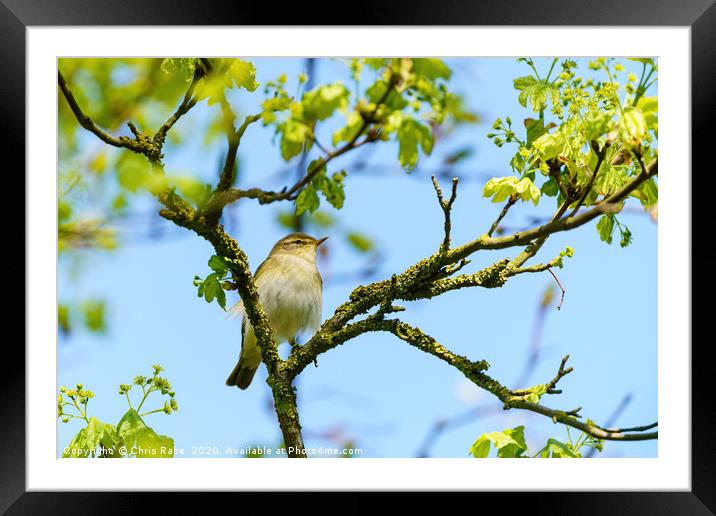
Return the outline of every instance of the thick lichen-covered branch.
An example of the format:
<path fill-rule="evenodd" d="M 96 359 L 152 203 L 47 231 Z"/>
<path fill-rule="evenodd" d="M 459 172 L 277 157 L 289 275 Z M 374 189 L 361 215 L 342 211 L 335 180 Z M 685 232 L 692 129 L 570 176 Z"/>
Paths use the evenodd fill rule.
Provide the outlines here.
<path fill-rule="evenodd" d="M 658 438 L 658 432 L 642 433 L 639 428 L 650 429 L 657 425 L 650 425 L 633 429 L 636 433 L 629 433 L 625 430 L 617 431 L 602 428 L 588 420 L 585 422 L 578 419 L 579 408 L 567 411 L 555 409 L 527 400 L 518 392 L 510 390 L 483 372 L 490 366 L 484 361 L 474 362 L 465 357 L 452 353 L 434 339 L 417 328 L 395 319 L 390 319 L 375 325 L 377 330 L 388 331 L 409 344 L 444 361 L 461 372 L 477 386 L 491 393 L 504 403 L 504 409 L 518 408 L 540 414 L 558 422 L 580 430 L 598 439 L 621 441 L 651 440 Z M 565 357 L 555 378 L 545 385 L 545 393 L 556 394 L 562 391 L 555 389 L 558 381 L 573 370 L 564 366 L 568 357 Z"/>

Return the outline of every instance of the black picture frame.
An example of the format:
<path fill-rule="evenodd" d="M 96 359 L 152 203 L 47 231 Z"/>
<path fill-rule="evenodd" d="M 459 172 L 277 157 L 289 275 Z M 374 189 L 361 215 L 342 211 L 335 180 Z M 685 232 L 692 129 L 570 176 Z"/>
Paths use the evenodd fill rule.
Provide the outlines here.
<path fill-rule="evenodd" d="M 716 0 L 673 1 L 669 0 L 571 0 L 478 2 L 443 0 L 439 3 L 420 0 L 409 2 L 363 2 L 341 16 L 335 3 L 322 7 L 320 3 L 275 4 L 270 2 L 243 2 L 219 0 L 204 0 L 200 5 L 182 0 L 0 0 L 0 63 L 4 78 L 0 83 L 0 96 L 3 106 L 3 156 L 18 159 L 13 170 L 25 170 L 24 154 L 17 151 L 25 148 L 25 84 L 26 46 L 25 31 L 28 26 L 82 25 L 279 25 L 287 24 L 336 25 L 336 20 L 353 25 L 526 25 L 687 26 L 691 28 L 692 112 L 692 164 L 699 174 L 692 173 L 692 241 L 709 232 L 708 202 L 700 203 L 695 181 L 713 172 L 713 159 L 706 161 L 711 150 L 716 116 L 713 99 L 716 87 Z M 716 514 L 716 438 L 711 366 L 708 355 L 714 332 L 704 333 L 703 340 L 692 337 L 692 449 L 683 451 L 691 454 L 692 486 L 691 492 L 625 492 L 479 493 L 479 504 L 466 500 L 477 511 L 492 501 L 515 512 L 585 515 L 594 514 L 670 514 L 685 515 Z M 6 339 L 4 358 L 7 364 L 3 369 L 3 422 L 0 426 L 0 510 L 13 514 L 105 514 L 147 512 L 152 501 L 163 504 L 181 503 L 186 510 L 185 494 L 165 493 L 150 498 L 149 494 L 25 492 L 25 353 L 12 339 Z M 696 252 L 692 249 L 692 274 L 698 275 L 700 291 L 709 292 L 715 253 L 706 249 Z M 357 498 L 357 493 L 339 497 L 321 495 L 321 505 L 357 511 L 373 505 Z M 706 314 L 711 311 L 708 299 L 701 303 L 694 298 L 692 305 L 693 336 L 706 327 Z M 230 494 L 204 493 L 212 498 L 212 506 L 231 502 Z M 423 504 L 423 496 L 415 493 L 404 497 L 404 504 Z M 265 499 L 241 495 L 243 507 L 250 500 L 268 508 Z M 297 501 L 296 494 L 289 494 L 285 501 Z"/>

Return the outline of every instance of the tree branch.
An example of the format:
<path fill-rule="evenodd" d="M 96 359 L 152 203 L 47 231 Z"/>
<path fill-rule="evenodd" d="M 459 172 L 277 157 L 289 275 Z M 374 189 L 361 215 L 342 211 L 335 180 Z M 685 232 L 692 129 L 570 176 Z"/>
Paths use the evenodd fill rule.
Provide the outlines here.
<path fill-rule="evenodd" d="M 96 135 L 99 139 L 108 144 L 116 147 L 129 149 L 139 153 L 143 153 L 139 145 L 133 139 L 123 136 L 115 137 L 102 130 L 91 118 L 82 111 L 72 93 L 68 84 L 60 71 L 58 69 L 58 84 L 69 106 L 75 117 L 82 127 Z"/>
<path fill-rule="evenodd" d="M 606 440 L 629 441 L 657 439 L 658 432 L 627 434 L 626 429 L 609 430 L 577 420 L 577 414 L 580 409 L 569 411 L 556 410 L 537 403 L 529 402 L 519 398 L 515 398 L 510 391 L 483 372 L 489 364 L 484 361 L 472 362 L 467 358 L 453 354 L 419 329 L 394 319 L 384 321 L 384 329 L 394 334 L 398 337 L 421 350 L 439 358 L 459 370 L 470 380 L 478 386 L 497 396 L 505 404 L 505 408 L 519 408 L 547 416 L 553 420 L 578 429 L 594 437 Z M 563 360 L 557 375 L 547 386 L 548 391 L 560 392 L 553 390 L 558 381 L 572 370 L 571 368 L 563 369 L 568 356 Z M 635 431 L 652 428 L 657 425 L 650 425 L 646 427 L 635 427 Z"/>
<path fill-rule="evenodd" d="M 316 161 L 306 174 L 291 187 L 276 193 L 258 189 L 242 190 L 232 189 L 234 163 L 241 136 L 248 125 L 256 120 L 256 115 L 249 116 L 238 130 L 233 131 L 233 113 L 225 112 L 226 119 L 232 121 L 229 136 L 229 152 L 213 197 L 212 212 L 199 212 L 170 189 L 154 194 L 165 207 L 159 212 L 163 217 L 194 232 L 211 243 L 218 255 L 231 259 L 233 280 L 244 304 L 247 316 L 256 334 L 261 355 L 269 374 L 267 382 L 272 390 L 275 410 L 290 456 L 305 457 L 293 379 L 320 354 L 364 333 L 375 331 L 389 332 L 411 345 L 442 360 L 460 371 L 475 384 L 491 393 L 503 402 L 505 408 L 520 408 L 544 415 L 601 439 L 622 440 L 656 439 L 657 433 L 625 433 L 583 423 L 577 419 L 579 410 L 561 411 L 526 401 L 484 373 L 490 364 L 483 360 L 474 362 L 463 356 L 454 354 L 422 331 L 397 319 L 385 319 L 386 314 L 403 310 L 392 303 L 396 300 L 427 299 L 455 289 L 472 286 L 490 288 L 502 286 L 510 275 L 533 271 L 536 267 L 520 269 L 525 260 L 534 255 L 549 235 L 578 227 L 604 213 L 615 213 L 621 210 L 623 200 L 642 183 L 658 173 L 658 160 L 646 167 L 642 164 L 642 173 L 616 192 L 583 213 L 561 218 L 570 202 L 568 197 L 549 223 L 504 237 L 491 237 L 509 205 L 505 209 L 488 233 L 460 247 L 450 249 L 450 211 L 456 197 L 457 179 L 453 180 L 451 198 L 446 202 L 434 178 L 434 184 L 445 219 L 445 236 L 438 251 L 391 278 L 354 289 L 348 301 L 337 308 L 333 315 L 304 346 L 295 346 L 287 360 L 281 360 L 269 321 L 261 305 L 245 253 L 225 231 L 213 214 L 219 213 L 227 203 L 242 197 L 257 198 L 261 203 L 292 199 L 328 162 L 350 150 L 381 138 L 376 131 L 369 131 L 363 140 L 358 141 L 374 121 L 371 113 L 365 114 L 362 126 L 349 142 Z M 166 134 L 181 116 L 192 107 L 194 80 L 178 109 L 151 139 L 129 124 L 136 138 L 114 137 L 103 131 L 80 109 L 63 77 L 59 73 L 58 82 L 73 112 L 81 125 L 110 145 L 127 148 L 147 157 L 156 173 L 163 174 L 161 150 Z M 467 257 L 476 251 L 502 249 L 528 245 L 524 252 L 514 260 L 504 259 L 476 273 L 449 277 L 467 264 Z M 547 386 L 547 393 L 555 394 L 557 382 L 572 369 L 564 369 L 565 358 L 556 377 Z M 376 106 L 384 103 L 396 80 L 391 76 L 385 93 Z M 351 324 L 352 319 L 377 307 L 377 312 Z"/>
<path fill-rule="evenodd" d="M 532 229 L 515 233 L 511 235 L 500 237 L 489 237 L 485 235 L 473 241 L 451 250 L 448 254 L 450 259 L 455 260 L 466 257 L 478 250 L 489 250 L 502 249 L 527 244 L 536 239 L 556 233 L 576 228 L 588 222 L 605 213 L 618 213 L 621 209 L 620 203 L 642 183 L 658 174 L 658 159 L 654 161 L 647 169 L 647 174 L 642 173 L 616 192 L 598 204 L 588 211 L 576 215 L 558 219 Z"/>

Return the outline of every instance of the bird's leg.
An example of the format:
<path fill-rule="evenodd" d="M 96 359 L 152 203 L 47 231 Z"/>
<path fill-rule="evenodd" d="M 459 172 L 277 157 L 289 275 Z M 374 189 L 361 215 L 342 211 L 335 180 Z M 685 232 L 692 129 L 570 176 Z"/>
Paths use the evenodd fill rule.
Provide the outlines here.
<path fill-rule="evenodd" d="M 293 337 L 288 340 L 288 341 L 292 348 L 296 347 L 298 345 L 296 336 Z"/>

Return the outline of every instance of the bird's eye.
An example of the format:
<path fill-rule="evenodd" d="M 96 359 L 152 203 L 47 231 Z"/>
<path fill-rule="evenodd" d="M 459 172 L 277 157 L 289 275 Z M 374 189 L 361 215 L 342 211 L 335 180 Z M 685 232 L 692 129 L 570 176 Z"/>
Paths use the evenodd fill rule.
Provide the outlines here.
<path fill-rule="evenodd" d="M 296 244 L 301 244 L 302 241 L 297 239 L 298 240 L 294 240 L 293 243 Z"/>

